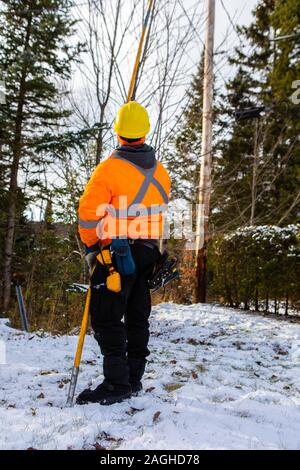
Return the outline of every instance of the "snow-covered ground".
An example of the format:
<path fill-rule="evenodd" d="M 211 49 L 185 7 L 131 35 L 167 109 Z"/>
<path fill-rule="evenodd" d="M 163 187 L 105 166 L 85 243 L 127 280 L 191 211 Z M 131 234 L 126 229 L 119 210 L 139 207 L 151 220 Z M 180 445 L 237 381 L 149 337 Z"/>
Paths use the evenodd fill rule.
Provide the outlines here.
<path fill-rule="evenodd" d="M 134 449 L 300 449 L 300 325 L 243 314 L 237 311 L 207 305 L 182 306 L 171 304 L 163 304 L 154 308 L 152 318 L 151 354 L 144 382 L 145 390 L 140 396 L 110 407 L 105 407 L 95 404 L 65 408 L 68 385 L 77 340 L 76 336 L 53 337 L 49 335 L 27 334 L 9 328 L 4 320 L 0 320 L 0 364 L 6 342 L 6 363 L 0 366 L 0 449 L 99 449 L 103 448 Z M 101 380 L 101 359 L 96 341 L 90 335 L 86 341 L 77 390 L 82 390 L 88 384 L 97 385 Z"/>

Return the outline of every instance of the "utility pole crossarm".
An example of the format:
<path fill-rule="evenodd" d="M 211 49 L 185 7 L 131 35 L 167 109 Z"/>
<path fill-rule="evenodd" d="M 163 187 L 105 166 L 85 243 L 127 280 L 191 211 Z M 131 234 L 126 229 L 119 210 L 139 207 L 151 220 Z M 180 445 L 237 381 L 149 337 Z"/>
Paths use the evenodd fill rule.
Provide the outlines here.
<path fill-rule="evenodd" d="M 287 35 L 276 37 L 275 37 L 272 39 L 269 40 L 272 42 L 274 42 L 284 40 L 295 39 L 300 36 L 300 31 L 299 33 L 295 33 Z"/>

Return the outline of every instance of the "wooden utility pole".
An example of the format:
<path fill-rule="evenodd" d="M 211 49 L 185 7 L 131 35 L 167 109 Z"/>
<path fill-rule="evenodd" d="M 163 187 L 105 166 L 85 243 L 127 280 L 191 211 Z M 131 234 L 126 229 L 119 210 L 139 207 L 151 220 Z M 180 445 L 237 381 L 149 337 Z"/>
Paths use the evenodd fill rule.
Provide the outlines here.
<path fill-rule="evenodd" d="M 213 64 L 214 58 L 214 40 L 215 18 L 215 0 L 207 0 L 207 22 L 205 46 L 204 71 L 203 100 L 202 148 L 201 153 L 201 159 L 198 206 L 196 239 L 196 279 L 195 302 L 206 302 L 207 278 L 207 255 L 209 236 L 209 219 L 210 205 L 211 185 L 212 149 L 213 102 L 214 82 Z"/>

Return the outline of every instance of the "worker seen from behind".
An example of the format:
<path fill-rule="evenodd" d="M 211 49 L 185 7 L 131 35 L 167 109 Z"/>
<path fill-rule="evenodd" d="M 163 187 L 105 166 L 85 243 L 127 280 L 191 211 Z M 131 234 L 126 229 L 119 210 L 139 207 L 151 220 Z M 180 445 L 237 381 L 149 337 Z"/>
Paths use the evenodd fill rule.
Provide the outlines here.
<path fill-rule="evenodd" d="M 150 130 L 149 116 L 146 109 L 135 101 L 131 101 L 120 108 L 114 123 L 119 145 L 108 158 L 96 167 L 79 202 L 79 233 L 87 251 L 86 259 L 91 272 L 91 296 L 90 313 L 92 327 L 103 356 L 103 369 L 104 381 L 93 390 L 87 388 L 77 398 L 77 404 L 83 404 L 91 402 L 109 405 L 129 398 L 142 390 L 142 380 L 148 355 L 149 327 L 149 318 L 151 310 L 151 301 L 148 280 L 161 256 L 158 247 L 158 239 L 162 236 L 163 222 L 163 214 L 168 204 L 170 188 L 170 179 L 165 167 L 155 158 L 155 150 L 144 142 Z"/>

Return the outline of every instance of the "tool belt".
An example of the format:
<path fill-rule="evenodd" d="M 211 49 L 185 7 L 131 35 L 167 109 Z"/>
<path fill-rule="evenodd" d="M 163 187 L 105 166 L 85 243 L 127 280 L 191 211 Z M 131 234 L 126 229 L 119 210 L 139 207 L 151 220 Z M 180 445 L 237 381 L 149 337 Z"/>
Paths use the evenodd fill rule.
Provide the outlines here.
<path fill-rule="evenodd" d="M 102 248 L 100 252 L 97 256 L 97 260 L 104 266 L 106 267 L 108 273 L 106 281 L 106 286 L 108 290 L 117 293 L 121 292 L 121 275 L 130 275 L 135 273 L 135 263 L 130 250 L 130 245 L 137 244 L 143 245 L 151 249 L 159 251 L 156 241 L 152 241 L 143 239 L 114 239 L 109 247 Z M 169 283 L 170 281 L 179 277 L 179 273 L 177 271 L 175 266 L 177 261 L 176 258 L 170 258 L 166 252 L 162 255 L 160 255 L 160 259 L 152 276 L 148 283 L 150 289 L 155 291 Z M 114 262 L 116 266 L 115 269 Z"/>
<path fill-rule="evenodd" d="M 128 239 L 113 239 L 109 248 L 101 249 L 100 253 L 97 255 L 97 259 L 101 264 L 107 268 L 108 275 L 106 281 L 106 285 L 107 289 L 113 292 L 121 292 L 121 275 L 126 276 L 134 274 L 136 269 L 135 263 L 133 258 L 129 244 Z"/>
<path fill-rule="evenodd" d="M 165 286 L 174 280 L 178 279 L 180 277 L 180 273 L 178 271 L 176 266 L 177 262 L 177 258 L 173 256 L 169 256 L 168 252 L 166 250 L 160 257 L 160 259 L 156 265 L 154 271 L 151 276 L 148 280 L 148 286 L 152 292 L 156 292 L 156 291 Z"/>
<path fill-rule="evenodd" d="M 112 240 L 110 247 L 110 250 L 113 256 L 113 259 L 116 265 L 117 271 L 122 275 L 126 276 L 134 274 L 136 270 L 135 262 L 132 255 L 128 238 L 117 238 Z"/>
<path fill-rule="evenodd" d="M 128 239 L 128 241 L 130 245 L 137 244 L 143 245 L 149 248 L 154 250 L 158 250 L 158 241 L 155 239 L 134 239 Z"/>

